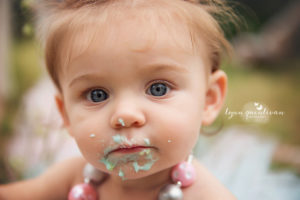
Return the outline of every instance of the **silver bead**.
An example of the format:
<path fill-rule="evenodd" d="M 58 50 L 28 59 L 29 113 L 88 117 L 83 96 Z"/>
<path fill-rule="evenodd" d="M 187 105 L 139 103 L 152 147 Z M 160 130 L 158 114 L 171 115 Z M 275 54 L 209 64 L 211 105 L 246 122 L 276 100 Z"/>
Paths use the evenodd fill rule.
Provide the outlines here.
<path fill-rule="evenodd" d="M 169 185 L 164 186 L 159 193 L 158 200 L 182 200 L 183 196 L 183 195 L 182 191 L 178 185 L 173 184 L 169 184 Z"/>
<path fill-rule="evenodd" d="M 90 163 L 86 164 L 83 170 L 83 175 L 86 183 L 87 182 L 92 181 L 96 182 L 100 182 L 105 177 L 105 173 L 103 172 L 102 172 L 94 167 L 90 164 L 88 164 Z"/>

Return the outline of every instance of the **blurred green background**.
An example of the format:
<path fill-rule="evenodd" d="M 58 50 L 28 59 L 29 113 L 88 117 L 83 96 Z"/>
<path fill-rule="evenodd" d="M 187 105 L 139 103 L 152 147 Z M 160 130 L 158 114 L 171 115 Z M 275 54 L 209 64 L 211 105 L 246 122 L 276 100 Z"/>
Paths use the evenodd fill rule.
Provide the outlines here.
<path fill-rule="evenodd" d="M 231 62 L 227 61 L 223 64 L 222 68 L 228 75 L 229 80 L 227 100 L 224 107 L 214 125 L 217 126 L 222 123 L 225 127 L 233 125 L 243 125 L 252 126 L 263 130 L 262 133 L 278 139 L 283 143 L 300 146 L 300 112 L 299 108 L 300 98 L 300 59 L 298 55 L 291 57 L 287 57 L 275 63 L 244 60 L 234 58 Z M 6 76 L 9 83 L 9 90 L 3 97 L 2 109 L 4 113 L 0 119 L 0 182 L 7 182 L 7 175 L 3 172 L 7 170 L 5 166 L 5 148 L 7 143 L 14 133 L 14 121 L 18 110 L 21 104 L 23 95 L 36 83 L 44 72 L 41 60 L 42 54 L 39 45 L 34 36 L 31 6 L 32 1 L 24 0 L 6 1 L 10 3 L 10 44 L 8 50 L 9 64 Z M 246 29 L 239 32 L 231 30 L 232 34 L 227 37 L 233 41 L 242 32 L 251 32 L 254 34 L 260 34 L 263 30 L 264 25 L 268 23 L 287 3 L 292 1 L 281 2 L 276 4 L 277 1 L 265 1 L 264 3 L 256 1 L 248 2 L 244 2 L 248 7 L 244 6 L 236 9 L 243 19 L 247 24 Z M 236 111 L 241 111 L 244 105 L 249 102 L 259 102 L 265 104 L 272 110 L 279 110 L 284 111 L 284 116 L 271 116 L 270 120 L 266 123 L 253 123 L 247 122 L 238 116 L 230 119 L 225 115 L 225 108 Z M 272 10 L 269 5 L 276 7 Z M 264 6 L 270 9 L 263 9 Z"/>

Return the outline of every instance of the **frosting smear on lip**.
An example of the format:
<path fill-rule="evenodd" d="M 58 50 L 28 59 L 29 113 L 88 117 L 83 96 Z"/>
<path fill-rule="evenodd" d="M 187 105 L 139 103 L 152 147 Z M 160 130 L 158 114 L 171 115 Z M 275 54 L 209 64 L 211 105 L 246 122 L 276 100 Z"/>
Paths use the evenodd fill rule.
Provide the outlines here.
<path fill-rule="evenodd" d="M 131 144 L 131 142 L 124 136 L 117 134 L 119 135 L 115 135 L 112 137 L 115 143 L 119 144 L 123 143 L 127 144 Z"/>
<path fill-rule="evenodd" d="M 127 165 L 130 167 L 137 173 L 140 171 L 146 171 L 150 170 L 153 165 L 158 159 L 154 159 L 153 156 L 153 149 L 151 148 L 146 148 L 141 151 L 134 152 L 126 154 L 118 154 L 116 155 L 112 153 L 114 149 L 113 147 L 109 147 L 104 150 L 104 155 L 100 160 L 100 162 L 104 164 L 107 170 L 112 171 L 118 167 L 119 167 L 119 170 L 118 175 L 123 179 L 121 180 L 126 180 L 124 171 L 121 168 L 122 166 Z M 112 139 L 117 144 L 122 146 L 123 143 L 124 147 L 128 147 L 133 146 L 133 141 L 126 138 L 126 136 L 116 135 L 114 135 Z M 150 146 L 150 141 L 148 138 L 144 138 L 144 142 L 146 146 Z"/>

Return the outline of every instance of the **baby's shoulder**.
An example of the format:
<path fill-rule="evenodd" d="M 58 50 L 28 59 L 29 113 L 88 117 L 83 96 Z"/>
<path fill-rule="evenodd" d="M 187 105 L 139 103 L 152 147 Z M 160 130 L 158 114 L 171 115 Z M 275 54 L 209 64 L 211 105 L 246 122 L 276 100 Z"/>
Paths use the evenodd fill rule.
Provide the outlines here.
<path fill-rule="evenodd" d="M 47 187 L 44 191 L 51 192 L 49 193 L 55 192 L 53 193 L 59 194 L 65 197 L 68 193 L 70 189 L 73 185 L 77 184 L 83 180 L 82 174 L 83 168 L 86 162 L 83 158 L 79 157 L 74 157 L 57 163 L 52 166 L 44 173 L 39 177 L 37 178 L 42 185 L 44 182 Z"/>
<path fill-rule="evenodd" d="M 217 179 L 217 178 L 212 175 L 199 161 L 195 160 L 193 162 L 196 172 L 196 179 L 195 183 L 191 186 L 186 188 L 184 192 L 186 194 L 184 195 L 186 200 L 198 199 L 205 200 L 218 200 L 216 199 L 236 200 L 236 199 L 231 192 L 222 185 Z"/>
<path fill-rule="evenodd" d="M 38 177 L 31 179 L 18 182 L 11 183 L 6 185 L 0 185 L 0 199 L 5 199 L 14 200 L 25 199 L 23 200 L 32 199 L 54 200 L 66 199 L 70 189 L 73 185 L 79 183 L 82 179 L 82 170 L 86 162 L 81 158 L 72 158 L 56 164 L 51 167 L 44 173 Z"/>
<path fill-rule="evenodd" d="M 55 164 L 46 171 L 40 178 L 48 181 L 47 182 L 51 181 L 52 179 L 54 183 L 57 183 L 59 178 L 61 181 L 61 183 L 66 183 L 63 185 L 68 185 L 68 187 L 72 186 L 77 183 L 82 182 L 83 178 L 82 172 L 86 162 L 82 157 L 73 157 L 75 158 L 70 158 Z"/>

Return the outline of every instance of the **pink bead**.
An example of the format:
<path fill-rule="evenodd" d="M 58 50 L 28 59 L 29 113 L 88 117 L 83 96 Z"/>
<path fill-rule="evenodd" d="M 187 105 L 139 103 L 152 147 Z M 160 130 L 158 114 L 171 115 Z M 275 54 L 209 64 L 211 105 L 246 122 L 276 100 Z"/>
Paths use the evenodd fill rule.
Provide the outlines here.
<path fill-rule="evenodd" d="M 68 200 L 97 200 L 98 198 L 98 197 L 97 193 L 95 189 L 92 185 L 87 183 L 82 183 L 84 184 L 79 184 L 74 186 L 69 193 L 68 198 Z"/>
<path fill-rule="evenodd" d="M 175 183 L 179 181 L 181 182 L 183 188 L 189 186 L 194 183 L 194 182 L 196 178 L 196 173 L 194 168 L 192 164 L 187 162 L 182 162 L 178 164 L 173 168 L 172 174 L 171 174 L 173 182 Z"/>

